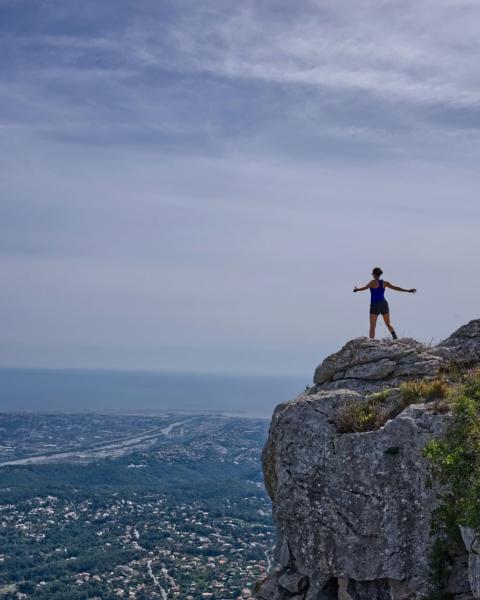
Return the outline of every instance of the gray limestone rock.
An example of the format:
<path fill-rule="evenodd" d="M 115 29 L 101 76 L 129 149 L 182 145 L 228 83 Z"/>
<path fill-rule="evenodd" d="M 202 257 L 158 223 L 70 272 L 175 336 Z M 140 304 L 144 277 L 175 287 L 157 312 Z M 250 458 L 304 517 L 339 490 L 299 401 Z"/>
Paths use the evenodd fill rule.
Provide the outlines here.
<path fill-rule="evenodd" d="M 474 364 L 480 363 L 480 319 L 471 321 L 457 330 L 450 336 L 444 340 L 436 347 L 436 351 L 439 356 L 455 365 Z"/>
<path fill-rule="evenodd" d="M 346 576 L 358 582 L 382 579 L 412 580 L 416 590 L 427 592 L 428 553 L 430 544 L 429 531 L 431 511 L 435 504 L 435 491 L 426 485 L 427 467 L 421 451 L 432 435 L 441 435 L 445 422 L 444 417 L 425 410 L 423 405 L 412 405 L 377 431 L 362 433 L 338 434 L 332 421 L 333 412 L 351 397 L 344 393 L 330 392 L 326 398 L 325 392 L 316 396 L 300 396 L 296 401 L 282 405 L 277 409 L 263 457 L 266 472 L 274 471 L 275 475 L 267 484 L 273 493 L 276 521 L 286 538 L 297 569 L 315 581 L 319 569 L 321 578 Z M 399 449 L 395 456 L 387 452 L 392 446 Z"/>
<path fill-rule="evenodd" d="M 337 389 L 346 388 L 366 393 L 378 391 L 386 387 L 398 386 L 402 381 L 423 377 L 435 377 L 442 368 L 447 364 L 447 360 L 437 349 L 426 346 L 412 339 L 408 338 L 397 340 L 371 340 L 367 338 L 357 338 L 349 342 L 338 352 L 326 358 L 317 368 L 314 375 L 314 382 L 317 389 Z"/>
<path fill-rule="evenodd" d="M 418 349 L 424 346 L 415 340 L 409 338 L 398 340 L 395 342 L 388 340 L 371 340 L 367 338 L 356 338 L 346 343 L 338 352 L 327 357 L 316 370 L 314 376 L 314 383 L 321 384 L 330 381 L 335 373 L 360 365 L 376 362 L 385 359 L 389 359 L 397 362 L 400 358 L 413 353 Z"/>
<path fill-rule="evenodd" d="M 378 361 L 360 364 L 348 368 L 343 374 L 342 379 L 360 379 L 375 380 L 384 379 L 390 375 L 395 370 L 397 363 L 393 360 L 387 358 L 383 358 Z"/>
<path fill-rule="evenodd" d="M 480 598 L 480 543 L 479 534 L 470 528 L 466 527 L 460 527 L 460 529 L 463 541 L 468 552 L 468 577 L 471 591 L 474 598 Z"/>
<path fill-rule="evenodd" d="M 410 339 L 394 341 L 359 338 L 348 342 L 340 351 L 325 359 L 315 372 L 314 386 L 294 400 L 278 405 L 273 413 L 268 439 L 261 456 L 266 487 L 272 500 L 277 532 L 276 558 L 280 570 L 267 579 L 275 583 L 269 592 L 256 597 L 260 599 L 289 598 L 303 589 L 288 582 L 301 582 L 307 586 L 305 600 L 411 600 L 425 598 L 430 593 L 429 558 L 432 542 L 430 526 L 432 513 L 438 502 L 438 488 L 430 483 L 429 465 L 423 455 L 423 449 L 428 440 L 443 435 L 451 419 L 450 412 L 438 414 L 427 404 L 414 404 L 396 411 L 391 408 L 398 405 L 398 387 L 403 381 L 422 378 L 433 378 L 449 366 L 455 357 L 463 363 L 474 364 L 480 352 L 480 321 L 472 321 L 434 348 Z M 466 531 L 461 531 L 466 545 L 465 554 L 459 556 L 449 581 L 449 592 L 465 600 L 480 598 L 480 543 Z M 339 420 L 349 403 L 367 403 L 369 394 L 387 388 L 392 389 L 383 407 L 391 417 L 375 430 L 358 433 L 340 433 Z"/>

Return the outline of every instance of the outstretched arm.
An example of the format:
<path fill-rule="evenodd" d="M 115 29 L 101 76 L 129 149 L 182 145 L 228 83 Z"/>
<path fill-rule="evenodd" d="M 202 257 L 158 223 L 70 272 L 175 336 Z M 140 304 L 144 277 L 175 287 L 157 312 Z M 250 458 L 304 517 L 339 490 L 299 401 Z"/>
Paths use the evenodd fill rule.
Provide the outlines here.
<path fill-rule="evenodd" d="M 362 287 L 357 287 L 356 285 L 353 291 L 353 292 L 364 291 L 370 288 L 371 286 L 371 282 L 369 282 L 369 283 Z"/>
<path fill-rule="evenodd" d="M 407 289 L 402 288 L 394 285 L 389 282 L 385 282 L 385 287 L 387 287 L 393 290 L 401 292 L 414 293 L 416 293 L 417 290 L 415 288 Z"/>

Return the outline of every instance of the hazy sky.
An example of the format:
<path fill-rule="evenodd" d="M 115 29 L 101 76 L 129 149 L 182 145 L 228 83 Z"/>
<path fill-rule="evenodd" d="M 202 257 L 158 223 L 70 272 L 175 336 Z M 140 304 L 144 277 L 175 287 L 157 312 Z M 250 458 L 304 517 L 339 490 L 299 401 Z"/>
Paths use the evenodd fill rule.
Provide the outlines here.
<path fill-rule="evenodd" d="M 160 0 L 44 1 L 0 0 L 1 93 L 0 98 L 0 359 L 1 365 L 25 365 L 290 374 L 310 374 L 325 354 L 368 330 L 368 294 L 352 294 L 353 285 L 367 282 L 372 266 L 382 266 L 389 281 L 419 290 L 417 296 L 387 293 L 397 333 L 428 341 L 440 339 L 468 320 L 479 316 L 480 133 L 480 2 L 464 0 L 322 0 Z"/>

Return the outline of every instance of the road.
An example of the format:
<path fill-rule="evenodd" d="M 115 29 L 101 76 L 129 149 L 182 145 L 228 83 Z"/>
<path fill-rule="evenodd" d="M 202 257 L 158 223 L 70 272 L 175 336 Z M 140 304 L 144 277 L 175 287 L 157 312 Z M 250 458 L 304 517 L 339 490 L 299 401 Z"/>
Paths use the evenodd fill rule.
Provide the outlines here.
<path fill-rule="evenodd" d="M 134 451 L 143 449 L 154 443 L 159 436 L 168 436 L 175 427 L 183 424 L 183 421 L 172 423 L 166 427 L 150 429 L 144 432 L 138 434 L 126 436 L 107 443 L 96 443 L 91 447 L 85 449 L 54 453 L 45 455 L 36 455 L 8 461 L 0 463 L 0 467 L 18 465 L 42 464 L 63 462 L 84 463 L 107 458 L 117 458 Z"/>

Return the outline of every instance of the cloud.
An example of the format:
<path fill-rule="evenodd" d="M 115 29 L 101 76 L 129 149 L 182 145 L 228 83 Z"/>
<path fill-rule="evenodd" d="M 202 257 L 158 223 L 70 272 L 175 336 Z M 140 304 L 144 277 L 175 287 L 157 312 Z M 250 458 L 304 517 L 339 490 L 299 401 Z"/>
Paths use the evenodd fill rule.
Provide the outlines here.
<path fill-rule="evenodd" d="M 373 264 L 380 263 L 395 282 L 420 288 L 414 303 L 401 295 L 392 299 L 398 331 L 425 339 L 444 335 L 475 312 L 479 289 L 471 274 L 476 270 L 478 215 L 479 88 L 476 61 L 478 46 L 478 3 L 442 0 L 361 2 L 220 1 L 146 2 L 135 6 L 121 0 L 98 3 L 48 0 L 33 6 L 22 1 L 0 2 L 0 46 L 5 66 L 0 92 L 0 262 L 4 276 L 0 307 L 7 323 L 0 352 L 0 363 L 305 373 L 345 339 L 364 333 L 368 298 L 352 298 L 351 287 L 364 281 Z M 459 308 L 457 286 L 444 286 L 454 275 L 465 293 Z"/>
<path fill-rule="evenodd" d="M 478 29 L 471 24 L 478 18 L 480 11 L 478 4 L 453 2 L 421 2 L 396 4 L 392 2 L 340 2 L 333 3 L 306 3 L 308 10 L 297 7 L 285 11 L 282 19 L 272 19 L 273 5 L 270 11 L 250 1 L 222 11 L 185 11 L 169 32 L 169 55 L 165 56 L 163 46 L 157 49 L 155 29 L 149 35 L 133 36 L 133 56 L 141 63 L 144 55 L 148 64 L 160 64 L 180 70 L 191 70 L 235 78 L 251 78 L 286 84 L 299 84 L 337 90 L 344 89 L 374 94 L 384 99 L 424 104 L 445 104 L 455 106 L 478 106 L 479 96 L 475 55 L 479 48 Z"/>
<path fill-rule="evenodd" d="M 160 9 L 150 2 L 134 19 L 123 4 L 105 3 L 100 9 L 88 2 L 75 30 L 74 17 L 78 16 L 67 2 L 61 13 L 64 17 L 48 33 L 32 32 L 30 22 L 25 33 L 18 29 L 4 36 L 3 48 L 14 58 L 10 67 L 24 69 L 33 77 L 54 88 L 65 78 L 69 86 L 98 83 L 101 91 L 108 83 L 131 99 L 136 95 L 129 86 L 169 87 L 167 73 L 176 74 L 185 81 L 188 77 L 211 76 L 249 83 L 263 81 L 268 84 L 314 88 L 326 93 L 370 95 L 379 102 L 409 103 L 421 106 L 466 107 L 478 111 L 480 96 L 475 58 L 479 49 L 477 23 L 480 10 L 478 4 L 466 2 L 404 2 L 401 7 L 393 2 L 342 2 L 306 2 L 299 6 L 283 5 L 284 11 L 279 11 L 274 2 L 220 3 L 216 2 L 171 4 L 167 2 Z M 51 14 L 55 15 L 60 4 L 49 2 Z M 91 31 L 85 30 L 87 23 L 93 27 Z"/>

